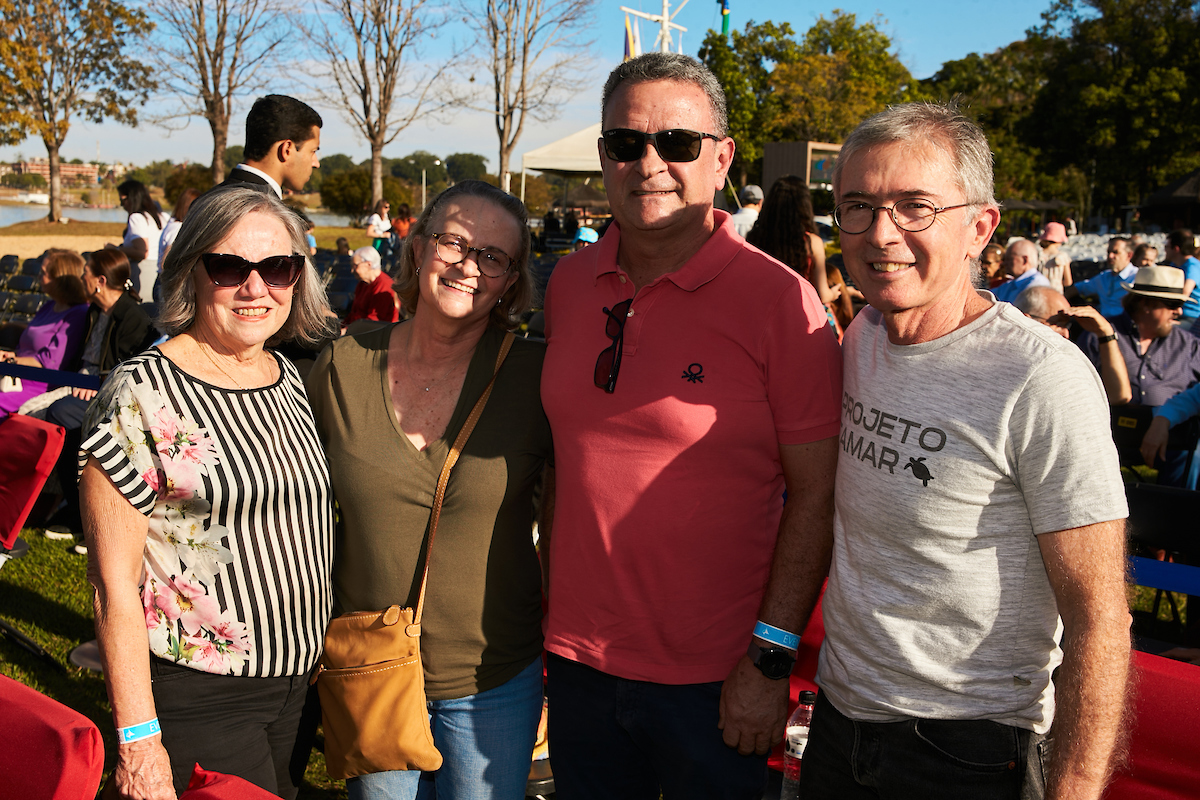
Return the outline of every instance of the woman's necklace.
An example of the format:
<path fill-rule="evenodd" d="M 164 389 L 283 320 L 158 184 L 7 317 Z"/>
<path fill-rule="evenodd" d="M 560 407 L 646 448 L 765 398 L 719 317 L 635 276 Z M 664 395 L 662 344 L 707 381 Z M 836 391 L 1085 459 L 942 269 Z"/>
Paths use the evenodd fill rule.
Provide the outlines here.
<path fill-rule="evenodd" d="M 225 369 L 221 365 L 209 351 L 201 343 L 197 341 L 197 346 L 208 358 L 219 371 L 223 374 L 241 390 L 246 390 L 247 387 L 244 386 L 238 381 Z"/>

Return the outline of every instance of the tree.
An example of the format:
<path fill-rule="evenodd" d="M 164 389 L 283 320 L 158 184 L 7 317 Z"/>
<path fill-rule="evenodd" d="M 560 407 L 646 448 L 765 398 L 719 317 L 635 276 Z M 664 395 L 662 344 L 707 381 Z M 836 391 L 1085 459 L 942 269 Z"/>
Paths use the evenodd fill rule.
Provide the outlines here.
<path fill-rule="evenodd" d="M 278 78 L 276 50 L 292 31 L 281 0 L 164 0 L 151 5 L 163 33 L 161 46 L 156 49 L 160 75 L 166 87 L 178 99 L 178 108 L 159 118 L 160 122 L 196 116 L 207 121 L 213 136 L 212 177 L 214 185 L 223 181 L 229 125 L 235 97 L 251 93 Z"/>
<path fill-rule="evenodd" d="M 150 26 L 144 14 L 112 0 L 65 0 L 48 4 L 31 0 L 0 0 L 0 141 L 15 145 L 31 135 L 40 136 L 47 151 L 50 170 L 50 221 L 61 220 L 61 170 L 60 151 L 74 116 L 81 115 L 96 124 L 108 118 L 127 125 L 137 125 L 137 107 L 144 103 L 154 85 L 149 68 L 126 55 Z"/>
<path fill-rule="evenodd" d="M 863 118 L 882 110 L 889 104 L 917 99 L 918 90 L 908 71 L 891 50 L 891 39 L 880 30 L 876 20 L 857 25 L 856 15 L 835 10 L 830 20 L 822 16 L 806 34 L 798 59 L 778 65 L 771 75 L 771 82 L 780 110 L 773 121 L 772 131 L 779 139 L 838 142 L 845 138 Z"/>
<path fill-rule="evenodd" d="M 37 173 L 8 173 L 0 177 L 0 185 L 8 187 L 21 189 L 40 188 L 44 188 L 47 184 L 45 178 L 41 175 Z"/>
<path fill-rule="evenodd" d="M 372 198 L 372 176 L 370 170 L 364 167 L 325 176 L 321 196 L 322 204 L 332 212 L 347 215 L 352 221 L 357 222 L 371 209 L 376 201 Z M 403 203 L 413 204 L 414 200 L 411 190 L 402 182 L 391 175 L 383 176 L 383 196 L 394 208 Z"/>
<path fill-rule="evenodd" d="M 392 160 L 391 169 L 391 174 L 396 177 L 418 185 L 422 182 L 423 174 L 427 183 L 446 183 L 449 179 L 446 161 L 424 150 L 418 150 L 405 157 Z"/>
<path fill-rule="evenodd" d="M 167 180 L 177 168 L 170 160 L 160 160 L 138 168 L 127 173 L 125 178 L 139 181 L 148 187 L 152 186 L 165 187 Z"/>
<path fill-rule="evenodd" d="M 339 109 L 367 140 L 371 151 L 371 205 L 384 197 L 383 149 L 414 121 L 435 115 L 454 104 L 456 99 L 444 84 L 451 61 L 422 66 L 419 46 L 436 35 L 449 20 L 431 0 L 316 0 L 316 22 L 304 29 L 324 65 L 316 69 L 316 91 L 329 106 Z"/>
<path fill-rule="evenodd" d="M 211 170 L 201 164 L 192 164 L 177 166 L 165 180 L 163 186 L 166 201 L 173 206 L 185 190 L 189 188 L 195 189 L 202 193 L 215 186 Z M 170 207 L 163 209 L 169 212 Z"/>
<path fill-rule="evenodd" d="M 781 64 L 791 63 L 800 57 L 799 46 L 793 37 L 795 33 L 788 23 L 777 24 L 772 22 L 757 24 L 750 20 L 742 32 L 732 31 L 729 40 L 715 31 L 709 30 L 698 56 L 716 75 L 726 94 L 729 126 L 728 133 L 738 143 L 731 170 L 739 185 L 745 185 L 747 178 L 760 180 L 763 145 L 768 140 L 780 108 L 771 83 L 771 70 Z"/>
<path fill-rule="evenodd" d="M 1153 188 L 1200 166 L 1195 142 L 1200 139 L 1200 55 L 1195 44 L 1200 33 L 1200 8 L 1188 0 L 1057 0 L 1043 16 L 1044 24 L 1029 35 L 1051 49 L 1051 80 L 1040 91 L 1024 132 L 1040 150 L 1049 169 L 1073 166 L 1093 181 L 1096 204 L 1114 215 L 1123 206 L 1138 204 Z"/>
<path fill-rule="evenodd" d="M 450 180 L 454 182 L 458 182 L 471 179 L 482 180 L 487 173 L 486 158 L 482 155 L 471 153 L 458 153 L 448 156 L 445 160 L 446 169 Z"/>
<path fill-rule="evenodd" d="M 556 118 L 563 103 L 585 85 L 590 67 L 587 54 L 592 42 L 579 42 L 579 36 L 589 23 L 597 0 L 481 0 L 481 5 L 468 12 L 467 21 L 475 29 L 477 49 L 492 78 L 489 104 L 483 109 L 492 114 L 499 143 L 498 174 L 502 182 L 508 173 L 511 156 L 523 132 L 527 118 L 545 122 Z"/>
<path fill-rule="evenodd" d="M 223 166 L 226 171 L 230 171 L 239 164 L 244 162 L 244 145 L 235 145 L 233 146 L 227 146 L 224 152 Z M 324 159 L 322 159 L 322 167 L 324 167 Z"/>

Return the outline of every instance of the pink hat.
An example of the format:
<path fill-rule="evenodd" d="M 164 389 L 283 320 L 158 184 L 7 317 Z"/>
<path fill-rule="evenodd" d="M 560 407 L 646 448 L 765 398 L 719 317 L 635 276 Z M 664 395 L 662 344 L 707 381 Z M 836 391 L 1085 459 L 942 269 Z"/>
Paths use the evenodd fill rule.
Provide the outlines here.
<path fill-rule="evenodd" d="M 1040 237 L 1040 241 L 1047 242 L 1065 243 L 1067 240 L 1066 230 L 1063 224 L 1058 222 L 1048 222 Z"/>

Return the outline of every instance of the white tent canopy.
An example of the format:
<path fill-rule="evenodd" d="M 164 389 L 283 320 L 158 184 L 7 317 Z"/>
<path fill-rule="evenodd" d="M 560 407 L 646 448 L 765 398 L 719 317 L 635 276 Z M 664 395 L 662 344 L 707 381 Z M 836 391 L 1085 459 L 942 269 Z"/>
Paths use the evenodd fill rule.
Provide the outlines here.
<path fill-rule="evenodd" d="M 557 141 L 527 152 L 522 157 L 522 171 L 534 170 L 559 174 L 578 175 L 582 174 L 599 175 L 601 171 L 596 141 L 600 138 L 600 124 L 597 123 Z"/>
<path fill-rule="evenodd" d="M 524 201 L 525 177 L 528 170 L 580 177 L 601 175 L 597 141 L 600 137 L 601 124 L 597 123 L 559 140 L 527 152 L 522 157 L 522 175 L 521 198 Z"/>

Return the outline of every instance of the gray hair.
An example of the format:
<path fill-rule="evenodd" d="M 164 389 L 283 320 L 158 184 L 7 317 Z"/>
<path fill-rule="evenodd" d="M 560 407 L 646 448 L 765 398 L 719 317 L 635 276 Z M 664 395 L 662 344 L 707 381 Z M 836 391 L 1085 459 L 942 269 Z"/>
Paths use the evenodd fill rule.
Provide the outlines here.
<path fill-rule="evenodd" d="M 492 202 L 511 215 L 519 225 L 521 242 L 518 253 L 513 255 L 512 268 L 518 278 L 491 311 L 490 323 L 508 331 L 518 326 L 523 315 L 532 305 L 533 283 L 529 268 L 531 241 L 526 207 L 519 199 L 484 181 L 468 180 L 456 183 L 433 199 L 413 225 L 404 241 L 394 288 L 406 317 L 411 317 L 416 308 L 419 294 L 416 259 L 413 244 L 419 237 L 427 237 L 443 223 L 442 210 L 449 203 L 465 197 L 476 197 Z"/>
<path fill-rule="evenodd" d="M 694 85 L 703 90 L 709 101 L 714 130 L 708 132 L 723 137 L 727 136 L 728 122 L 725 93 L 715 75 L 705 66 L 694 58 L 679 54 L 651 52 L 620 64 L 610 74 L 603 89 L 602 98 L 602 124 L 604 119 L 611 96 L 621 84 L 660 81 L 672 81 Z"/>
<path fill-rule="evenodd" d="M 984 132 L 953 105 L 925 102 L 895 105 L 864 120 L 845 141 L 834 166 L 833 181 L 835 194 L 839 193 L 843 166 L 860 153 L 874 147 L 898 142 L 907 144 L 930 143 L 947 154 L 953 164 L 956 182 L 972 211 L 981 206 L 998 206 L 994 196 L 993 157 Z"/>
<path fill-rule="evenodd" d="M 382 270 L 382 262 L 379 252 L 372 246 L 368 245 L 357 249 L 353 253 L 352 258 L 358 258 L 368 262 L 371 266 L 373 270 Z"/>
<path fill-rule="evenodd" d="M 248 214 L 263 214 L 282 222 L 288 232 L 292 253 L 305 255 L 305 266 L 293 290 L 292 307 L 288 320 L 266 343 L 271 346 L 293 338 L 312 345 L 324 340 L 327 329 L 328 300 L 321 282 L 308 256 L 308 245 L 303 223 L 297 213 L 286 206 L 272 193 L 235 185 L 213 189 L 194 201 L 161 268 L 162 295 L 157 326 L 170 337 L 186 332 L 194 323 L 197 313 L 193 275 L 204 253 L 212 252 Z"/>
<path fill-rule="evenodd" d="M 1053 316 L 1049 300 L 1063 296 L 1050 286 L 1034 286 L 1024 290 L 1015 298 L 1013 305 L 1027 316 L 1047 319 Z"/>

